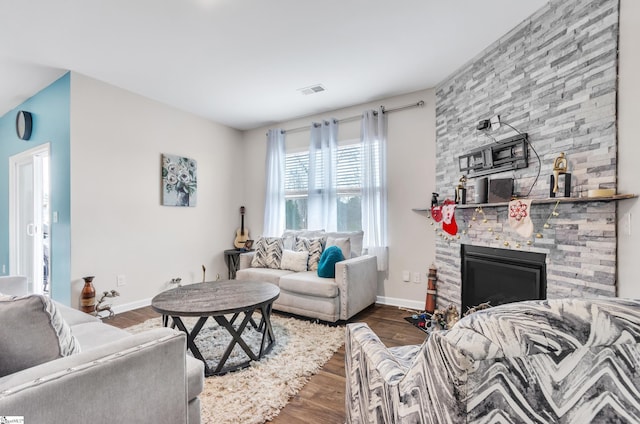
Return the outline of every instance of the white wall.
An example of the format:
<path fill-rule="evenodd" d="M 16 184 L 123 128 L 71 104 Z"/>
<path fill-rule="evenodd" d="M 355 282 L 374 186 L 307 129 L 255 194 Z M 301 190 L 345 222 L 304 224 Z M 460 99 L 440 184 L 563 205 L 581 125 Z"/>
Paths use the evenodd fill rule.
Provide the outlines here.
<path fill-rule="evenodd" d="M 620 6 L 619 70 L 618 107 L 618 192 L 640 194 L 640 64 L 640 54 L 637 44 L 640 39 L 640 3 L 636 0 L 622 0 Z M 640 200 L 635 199 L 619 202 L 618 218 L 618 296 L 640 298 L 640 282 L 636 268 L 640 250 Z M 629 220 L 631 225 L 631 233 L 629 233 Z"/>
<path fill-rule="evenodd" d="M 115 304 L 129 306 L 146 303 L 153 295 L 167 288 L 168 279 L 179 276 L 188 281 L 201 281 L 201 264 L 207 267 L 207 279 L 226 274 L 222 251 L 231 247 L 235 229 L 239 224 L 238 207 L 243 204 L 247 207 L 246 223 L 254 239 L 260 235 L 263 223 L 266 127 L 242 133 L 73 72 L 71 82 L 71 245 L 72 305 L 76 306 L 84 275 L 96 275 L 95 284 L 98 291 L 117 288 L 121 293 Z M 426 285 L 424 275 L 435 256 L 434 233 L 426 217 L 411 210 L 428 206 L 435 183 L 435 97 L 432 89 L 281 123 L 270 127 L 295 128 L 328 117 L 343 118 L 361 114 L 363 110 L 384 104 L 388 109 L 425 99 L 426 107 L 389 114 L 389 212 L 390 266 L 388 278 L 380 282 L 378 293 L 382 301 L 416 308 L 424 304 Z M 640 193 L 639 143 L 640 55 L 633 44 L 640 38 L 640 3 L 633 0 L 621 0 L 619 92 L 618 192 Z M 198 160 L 198 206 L 193 209 L 160 206 L 160 153 L 180 154 Z M 640 297 L 640 284 L 636 278 L 635 263 L 640 246 L 640 199 L 619 202 L 618 292 L 621 297 Z M 340 124 L 340 138 L 359 137 L 359 121 Z M 423 284 L 402 283 L 402 270 L 422 272 Z M 307 146 L 308 131 L 287 136 L 288 145 Z M 119 273 L 127 277 L 127 285 L 116 288 L 116 277 Z M 631 213 L 631 236 L 626 233 L 626 213 Z"/>
<path fill-rule="evenodd" d="M 384 105 L 388 109 L 413 103 L 423 99 L 426 104 L 421 107 L 388 114 L 389 252 L 389 271 L 388 278 L 379 282 L 378 294 L 382 302 L 423 309 L 426 291 L 426 274 L 435 257 L 434 233 L 425 215 L 413 212 L 411 208 L 424 208 L 428 206 L 435 183 L 435 94 L 431 89 L 405 95 L 272 125 L 268 128 L 290 129 L 308 125 L 312 122 L 333 117 L 340 119 L 361 115 L 364 110 Z M 245 147 L 243 161 L 246 179 L 244 197 L 247 209 L 247 222 L 253 239 L 261 234 L 263 224 L 265 179 L 266 127 L 243 133 Z M 360 119 L 352 122 L 341 123 L 339 129 L 339 139 L 360 138 Z M 308 147 L 309 131 L 289 134 L 286 139 L 287 148 Z M 422 280 L 420 284 L 402 282 L 402 270 L 422 273 Z"/>
<path fill-rule="evenodd" d="M 180 277 L 186 282 L 196 282 L 202 279 L 202 264 L 207 268 L 207 280 L 214 279 L 218 272 L 225 279 L 227 271 L 223 259 L 223 250 L 231 248 L 239 218 L 238 210 L 242 196 L 241 183 L 235 179 L 242 141 L 240 132 L 73 72 L 71 79 L 71 258 L 72 306 L 77 306 L 83 276 L 95 275 L 94 284 L 98 292 L 115 288 L 122 294 L 114 304 L 122 309 L 144 304 L 157 293 L 166 289 L 171 278 Z M 198 200 L 195 208 L 161 206 L 161 153 L 175 154 L 195 158 L 198 164 Z M 116 288 L 116 277 L 120 274 L 126 276 L 126 285 Z"/>

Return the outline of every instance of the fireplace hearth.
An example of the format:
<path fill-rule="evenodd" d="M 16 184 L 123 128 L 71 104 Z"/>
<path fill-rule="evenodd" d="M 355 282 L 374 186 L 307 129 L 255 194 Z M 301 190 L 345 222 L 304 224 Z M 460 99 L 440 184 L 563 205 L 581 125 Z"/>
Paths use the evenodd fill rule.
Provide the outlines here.
<path fill-rule="evenodd" d="M 519 251 L 462 244 L 461 249 L 461 273 L 462 277 L 461 296 L 461 303 L 463 312 L 469 308 L 488 301 L 492 306 L 524 300 L 546 299 L 546 255 L 541 253 Z"/>

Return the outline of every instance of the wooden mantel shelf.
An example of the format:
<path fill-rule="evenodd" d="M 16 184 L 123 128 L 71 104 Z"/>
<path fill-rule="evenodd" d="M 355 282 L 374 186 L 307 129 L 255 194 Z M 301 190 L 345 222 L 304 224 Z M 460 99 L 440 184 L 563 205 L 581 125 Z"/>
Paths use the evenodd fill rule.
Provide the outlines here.
<path fill-rule="evenodd" d="M 605 202 L 625 200 L 639 197 L 635 194 L 616 194 L 616 195 L 604 197 L 581 197 L 575 198 L 573 197 L 569 198 L 565 197 L 532 199 L 532 204 L 553 204 L 557 202 L 564 203 L 574 203 L 597 202 Z M 484 208 L 508 206 L 509 202 L 501 202 L 497 203 L 471 204 L 456 205 L 456 208 L 463 209 L 475 208 L 479 207 Z M 419 208 L 413 208 L 412 210 L 416 212 L 427 212 L 431 209 Z"/>

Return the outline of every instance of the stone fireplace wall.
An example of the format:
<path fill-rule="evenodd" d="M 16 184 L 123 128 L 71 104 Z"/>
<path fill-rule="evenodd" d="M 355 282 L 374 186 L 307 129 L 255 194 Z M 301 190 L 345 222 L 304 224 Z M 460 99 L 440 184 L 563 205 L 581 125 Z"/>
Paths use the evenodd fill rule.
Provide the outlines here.
<path fill-rule="evenodd" d="M 496 115 L 522 132 L 526 132 L 541 160 L 540 176 L 528 197 L 534 199 L 547 198 L 554 158 L 565 151 L 569 164 L 574 195 L 595 188 L 616 188 L 616 126 L 617 51 L 619 1 L 615 0 L 552 0 L 549 4 L 515 28 L 449 77 L 436 88 L 436 188 L 441 200 L 452 197 L 460 175 L 457 157 L 475 148 L 494 142 L 487 135 L 475 129 L 478 121 Z M 545 229 L 544 225 L 556 204 L 534 204 L 531 213 L 535 233 L 540 233 L 542 238 L 533 237 L 530 245 L 508 227 L 507 206 L 483 208 L 485 216 L 477 215 L 477 221 L 471 221 L 475 209 L 457 209 L 456 216 L 460 229 L 460 239 L 438 239 L 436 247 L 436 264 L 438 268 L 438 307 L 460 303 L 460 243 L 512 249 L 518 248 L 547 254 L 547 294 L 549 298 L 569 296 L 600 295 L 616 295 L 616 202 L 561 203 Z M 526 195 L 536 179 L 538 164 L 534 152 L 529 150 L 529 166 L 523 169 L 490 175 L 489 179 L 514 177 L 516 194 Z M 498 140 L 514 135 L 513 131 L 504 126 L 490 135 Z M 467 199 L 473 199 L 473 179 L 469 179 Z"/>

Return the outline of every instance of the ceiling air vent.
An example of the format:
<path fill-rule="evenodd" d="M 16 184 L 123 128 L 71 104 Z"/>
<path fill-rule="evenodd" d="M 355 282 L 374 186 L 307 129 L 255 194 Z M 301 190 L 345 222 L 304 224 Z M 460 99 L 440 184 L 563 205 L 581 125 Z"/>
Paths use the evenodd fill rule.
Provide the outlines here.
<path fill-rule="evenodd" d="M 312 86 L 298 89 L 303 95 L 309 95 L 314 94 L 320 92 L 326 91 L 325 87 L 320 84 L 317 84 Z"/>

